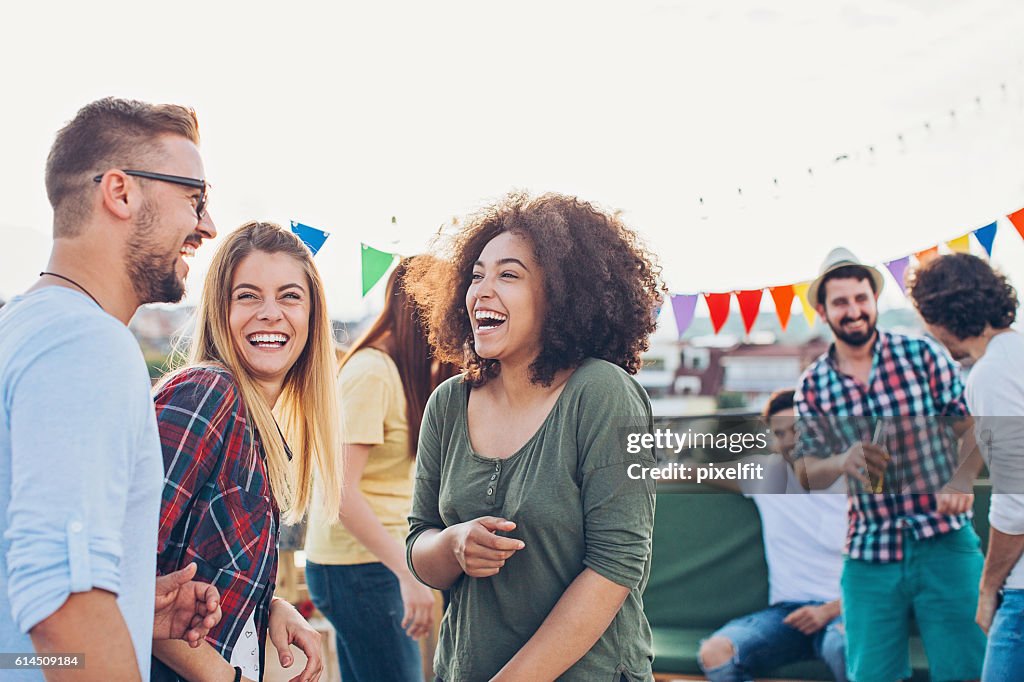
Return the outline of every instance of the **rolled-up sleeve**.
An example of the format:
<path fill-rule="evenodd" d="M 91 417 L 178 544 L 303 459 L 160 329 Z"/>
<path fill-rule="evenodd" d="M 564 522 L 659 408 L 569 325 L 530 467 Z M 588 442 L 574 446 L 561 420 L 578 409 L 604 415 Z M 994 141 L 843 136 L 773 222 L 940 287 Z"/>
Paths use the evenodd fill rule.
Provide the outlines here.
<path fill-rule="evenodd" d="M 993 493 L 991 497 L 989 520 L 992 527 L 1005 534 L 1012 535 L 1024 535 L 1024 494 L 1014 493 Z"/>
<path fill-rule="evenodd" d="M 622 463 L 603 467 L 587 474 L 583 488 L 586 551 L 583 564 L 612 582 L 631 589 L 637 588 L 643 578 L 651 554 L 654 511 L 653 483 L 649 480 L 634 480 L 629 478 Z"/>
<path fill-rule="evenodd" d="M 626 446 L 626 434 L 651 432 L 653 428 L 650 404 L 642 388 L 616 368 L 601 390 L 588 390 L 582 394 L 577 438 L 580 450 L 585 547 L 584 565 L 610 581 L 631 589 L 638 587 L 646 574 L 651 555 L 655 501 L 653 480 L 648 477 L 629 476 L 630 466 L 635 464 L 646 469 L 657 465 L 651 449 L 641 448 L 631 454 Z"/>
<path fill-rule="evenodd" d="M 828 421 L 818 408 L 816 399 L 817 395 L 813 375 L 804 375 L 794 397 L 794 408 L 797 418 L 794 426 L 796 433 L 795 445 L 792 453 L 793 459 L 800 459 L 807 456 L 826 458 L 836 453 L 832 451 L 838 447 L 830 442 Z"/>
<path fill-rule="evenodd" d="M 7 515 L 7 588 L 14 621 L 24 633 L 59 609 L 71 594 L 98 588 L 117 594 L 121 586 L 122 533 L 134 451 L 138 446 L 139 429 L 135 428 L 152 408 L 144 369 L 130 362 L 117 362 L 98 371 L 89 358 L 140 353 L 129 335 L 112 334 L 102 327 L 81 329 L 73 345 L 74 354 L 68 352 L 66 343 L 36 356 L 22 371 L 9 394 L 12 455 L 12 489 Z"/>

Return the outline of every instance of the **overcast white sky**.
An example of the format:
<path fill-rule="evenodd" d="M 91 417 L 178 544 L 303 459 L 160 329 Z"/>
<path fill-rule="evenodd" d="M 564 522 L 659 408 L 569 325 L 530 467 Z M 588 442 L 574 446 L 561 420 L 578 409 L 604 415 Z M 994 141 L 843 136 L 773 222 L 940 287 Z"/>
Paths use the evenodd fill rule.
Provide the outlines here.
<path fill-rule="evenodd" d="M 85 102 L 108 94 L 193 105 L 199 114 L 208 179 L 215 185 L 211 210 L 222 234 L 248 219 L 299 220 L 334 233 L 317 259 L 327 282 L 331 312 L 335 317 L 355 317 L 367 310 L 359 289 L 359 241 L 408 254 L 420 250 L 440 225 L 514 188 L 572 193 L 620 210 L 658 253 L 673 292 L 745 289 L 810 279 L 828 249 L 841 243 L 874 264 L 950 239 L 1024 206 L 1024 45 L 1024 4 L 1014 0 L 870 0 L 860 2 L 739 0 L 587 2 L 290 3 L 135 3 L 120 9 L 93 3 L 21 3 L 9 10 L 0 42 L 3 160 L 0 164 L 0 297 L 8 298 L 31 284 L 49 249 L 50 214 L 43 185 L 44 160 L 56 130 Z M 1020 286 L 1024 280 L 1024 243 L 1003 220 L 994 259 Z M 213 251 L 207 244 L 195 262 L 189 282 L 193 297 Z"/>

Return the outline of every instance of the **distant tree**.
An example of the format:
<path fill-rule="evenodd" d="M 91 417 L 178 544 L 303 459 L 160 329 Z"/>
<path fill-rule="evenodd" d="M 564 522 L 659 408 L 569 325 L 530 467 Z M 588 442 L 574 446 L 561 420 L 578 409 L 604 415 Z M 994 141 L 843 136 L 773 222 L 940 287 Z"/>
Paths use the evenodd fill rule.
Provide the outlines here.
<path fill-rule="evenodd" d="M 747 407 L 747 402 L 746 398 L 742 393 L 729 391 L 722 391 L 717 397 L 717 405 L 718 409 L 734 409 Z"/>
<path fill-rule="evenodd" d="M 161 378 L 169 369 L 168 356 L 161 352 L 153 350 L 148 350 L 144 352 L 144 357 L 151 380 L 155 382 Z"/>

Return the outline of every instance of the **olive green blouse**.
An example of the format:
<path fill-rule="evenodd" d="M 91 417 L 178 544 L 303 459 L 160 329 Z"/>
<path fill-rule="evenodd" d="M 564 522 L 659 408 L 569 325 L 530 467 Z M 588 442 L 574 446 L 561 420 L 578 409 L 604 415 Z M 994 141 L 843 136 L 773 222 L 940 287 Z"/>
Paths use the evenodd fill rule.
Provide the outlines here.
<path fill-rule="evenodd" d="M 439 386 L 426 406 L 419 443 L 414 497 L 407 551 L 426 529 L 440 529 L 483 516 L 500 516 L 518 524 L 508 536 L 523 540 L 526 548 L 513 555 L 497 575 L 486 578 L 461 577 L 451 588 L 451 603 L 444 616 L 434 664 L 436 674 L 446 682 L 488 680 L 502 668 L 536 632 L 569 585 L 586 567 L 631 591 L 608 629 L 588 652 L 559 679 L 567 680 L 650 680 L 652 656 L 651 632 L 643 611 L 642 594 L 649 575 L 654 511 L 654 483 L 648 479 L 635 480 L 626 473 L 630 464 L 654 465 L 653 452 L 635 447 L 627 448 L 627 433 L 648 433 L 652 428 L 651 404 L 642 386 L 620 368 L 603 360 L 588 359 L 572 374 L 542 426 L 517 452 L 505 459 L 484 458 L 473 451 L 468 434 L 467 409 L 470 387 L 456 377 Z"/>

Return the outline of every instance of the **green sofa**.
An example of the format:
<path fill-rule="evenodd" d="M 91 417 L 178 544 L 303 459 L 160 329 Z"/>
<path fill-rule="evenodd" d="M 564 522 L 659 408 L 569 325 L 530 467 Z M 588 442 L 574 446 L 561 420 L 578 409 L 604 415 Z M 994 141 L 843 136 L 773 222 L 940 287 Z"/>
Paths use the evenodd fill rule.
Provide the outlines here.
<path fill-rule="evenodd" d="M 701 676 L 697 656 L 700 642 L 729 619 L 768 607 L 768 587 L 759 514 L 751 501 L 739 495 L 707 491 L 692 484 L 660 483 L 657 492 L 652 568 L 644 597 L 645 611 L 652 628 L 655 654 L 654 672 L 661 675 Z M 829 670 L 817 660 L 781 667 L 770 677 L 799 680 L 832 680 Z M 988 539 L 989 486 L 980 483 L 975 489 L 974 523 L 984 548 Z M 927 662 L 920 639 L 913 637 L 911 643 L 911 655 L 915 681 L 928 679 Z"/>

